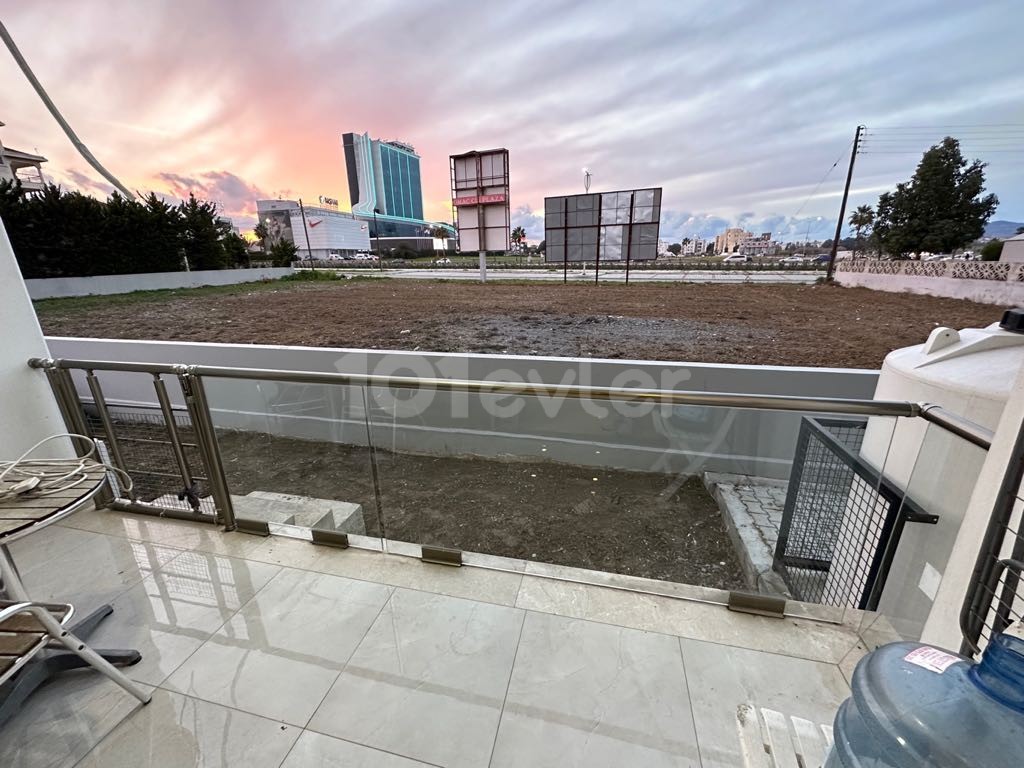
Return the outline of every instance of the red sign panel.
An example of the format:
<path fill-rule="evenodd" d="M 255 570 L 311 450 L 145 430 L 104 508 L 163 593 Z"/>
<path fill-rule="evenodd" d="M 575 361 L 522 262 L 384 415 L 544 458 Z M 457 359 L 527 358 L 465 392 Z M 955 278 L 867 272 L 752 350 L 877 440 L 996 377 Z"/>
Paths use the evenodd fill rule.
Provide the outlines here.
<path fill-rule="evenodd" d="M 504 203 L 506 199 L 505 194 L 489 194 L 491 195 L 472 196 L 453 198 L 453 206 L 465 206 L 481 204 Z"/>

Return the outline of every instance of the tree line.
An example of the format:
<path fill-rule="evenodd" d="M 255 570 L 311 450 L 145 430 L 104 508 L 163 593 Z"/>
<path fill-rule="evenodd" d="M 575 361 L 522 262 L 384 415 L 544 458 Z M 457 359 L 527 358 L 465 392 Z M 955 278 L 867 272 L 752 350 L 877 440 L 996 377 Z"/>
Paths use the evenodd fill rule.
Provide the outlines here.
<path fill-rule="evenodd" d="M 141 199 L 130 200 L 116 192 L 104 201 L 50 184 L 37 193 L 24 194 L 19 181 L 0 181 L 0 216 L 9 237 L 24 278 L 87 276 L 230 268 L 248 266 L 249 254 L 245 240 L 232 231 L 230 222 L 219 217 L 216 203 L 198 200 L 194 195 L 174 206 L 153 193 Z"/>
<path fill-rule="evenodd" d="M 983 236 L 986 224 L 994 213 L 999 201 L 995 194 L 984 194 L 985 163 L 975 160 L 970 163 L 963 157 L 958 139 L 947 137 L 924 153 L 910 181 L 898 184 L 895 190 L 883 193 L 874 208 L 865 204 L 852 211 L 849 220 L 859 250 L 875 250 L 880 257 L 883 253 L 897 259 L 908 259 L 923 253 L 949 253 L 967 246 Z"/>

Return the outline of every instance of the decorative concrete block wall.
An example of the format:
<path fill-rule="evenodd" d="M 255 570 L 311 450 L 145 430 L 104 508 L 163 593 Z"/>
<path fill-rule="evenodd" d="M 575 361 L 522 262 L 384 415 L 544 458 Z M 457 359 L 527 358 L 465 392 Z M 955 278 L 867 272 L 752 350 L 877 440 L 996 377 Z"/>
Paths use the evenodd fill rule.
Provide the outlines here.
<path fill-rule="evenodd" d="M 843 286 L 861 287 L 890 292 L 903 292 L 972 300 L 977 302 L 1009 306 L 1024 304 L 1024 264 L 1000 262 L 952 261 L 923 262 L 919 261 L 890 261 L 861 259 L 844 261 L 837 264 L 835 279 Z"/>

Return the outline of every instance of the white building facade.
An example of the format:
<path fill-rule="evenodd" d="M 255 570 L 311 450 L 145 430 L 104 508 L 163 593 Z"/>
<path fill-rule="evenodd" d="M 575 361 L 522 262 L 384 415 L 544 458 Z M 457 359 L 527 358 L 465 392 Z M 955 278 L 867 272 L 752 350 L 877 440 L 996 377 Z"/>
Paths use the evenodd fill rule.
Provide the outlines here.
<path fill-rule="evenodd" d="M 323 207 L 308 206 L 300 207 L 298 201 L 288 200 L 257 200 L 258 218 L 268 230 L 268 247 L 285 238 L 295 244 L 300 259 L 316 259 L 323 260 L 339 256 L 344 257 L 371 250 L 369 227 L 368 223 L 354 217 L 349 213 Z"/>
<path fill-rule="evenodd" d="M 682 251 L 682 255 L 690 256 L 697 255 L 703 255 L 706 249 L 707 241 L 702 238 L 695 237 L 686 242 L 683 243 Z"/>

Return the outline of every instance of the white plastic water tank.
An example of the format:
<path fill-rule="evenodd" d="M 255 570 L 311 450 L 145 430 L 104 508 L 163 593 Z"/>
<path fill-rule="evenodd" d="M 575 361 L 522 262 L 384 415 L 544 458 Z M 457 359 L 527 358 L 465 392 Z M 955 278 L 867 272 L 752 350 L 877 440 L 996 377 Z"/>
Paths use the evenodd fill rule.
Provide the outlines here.
<path fill-rule="evenodd" d="M 996 323 L 982 329 L 966 329 L 959 331 L 947 328 L 935 328 L 925 344 L 895 350 L 885 357 L 875 394 L 875 399 L 892 399 L 934 403 L 990 429 L 995 429 L 1017 374 L 1024 360 L 1024 334 L 1005 331 Z"/>
<path fill-rule="evenodd" d="M 939 515 L 938 524 L 907 523 L 878 609 L 893 630 L 903 638 L 916 639 L 921 631 L 958 532 L 984 456 L 983 450 L 919 418 L 870 418 L 860 456 L 927 512 Z M 876 399 L 926 402 L 940 406 L 994 431 L 1024 359 L 1024 334 L 1007 331 L 995 324 L 983 329 L 936 328 L 925 343 L 892 351 L 884 360 L 875 394 Z M 854 553 L 840 550 L 835 557 L 841 561 Z M 859 560 L 866 565 L 868 552 Z"/>

